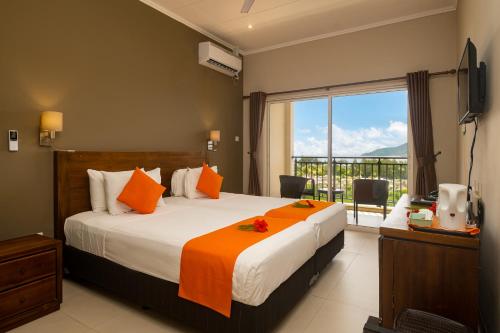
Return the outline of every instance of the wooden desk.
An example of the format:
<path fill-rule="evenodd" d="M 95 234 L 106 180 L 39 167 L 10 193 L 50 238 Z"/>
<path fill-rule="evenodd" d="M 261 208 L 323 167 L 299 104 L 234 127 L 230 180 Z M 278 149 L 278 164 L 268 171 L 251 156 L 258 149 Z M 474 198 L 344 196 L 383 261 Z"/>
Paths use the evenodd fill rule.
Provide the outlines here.
<path fill-rule="evenodd" d="M 407 196 L 403 196 L 394 209 L 380 228 L 379 251 L 379 262 L 380 274 L 379 285 L 380 315 L 382 326 L 388 328 L 392 328 L 394 320 L 402 309 L 411 308 L 434 313 L 462 323 L 477 331 L 478 319 L 479 238 L 469 238 L 411 231 L 407 228 L 405 207 L 409 206 L 409 200 Z"/>

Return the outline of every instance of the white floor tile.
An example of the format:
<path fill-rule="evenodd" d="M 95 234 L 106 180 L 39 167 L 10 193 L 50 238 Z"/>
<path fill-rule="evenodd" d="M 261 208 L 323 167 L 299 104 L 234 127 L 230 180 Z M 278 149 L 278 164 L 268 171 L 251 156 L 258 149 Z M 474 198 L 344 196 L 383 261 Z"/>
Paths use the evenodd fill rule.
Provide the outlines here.
<path fill-rule="evenodd" d="M 63 294 L 64 298 L 63 301 L 67 301 L 76 295 L 87 292 L 89 291 L 85 287 L 80 284 L 70 280 L 64 280 L 63 287 Z"/>
<path fill-rule="evenodd" d="M 57 311 L 46 316 L 38 319 L 32 322 L 26 324 L 11 331 L 11 333 L 57 333 L 69 332 L 74 333 L 90 333 L 94 332 L 93 330 L 81 323 L 75 320 L 61 311 Z"/>
<path fill-rule="evenodd" d="M 316 297 L 310 293 L 309 293 L 295 307 L 287 316 L 274 332 L 279 333 L 295 333 L 304 332 L 306 328 L 320 310 L 321 306 L 325 303 L 324 299 Z"/>
<path fill-rule="evenodd" d="M 344 250 L 351 252 L 357 253 L 359 254 L 368 242 L 372 242 L 378 238 L 376 234 L 364 232 L 345 230 L 345 235 Z"/>
<path fill-rule="evenodd" d="M 363 331 L 363 327 L 369 315 L 369 313 L 357 307 L 339 302 L 326 301 L 318 313 L 308 326 L 304 332 L 307 333 L 320 333 L 324 332 L 339 333 L 360 333 Z"/>
<path fill-rule="evenodd" d="M 326 267 L 321 274 L 316 282 L 311 289 L 311 294 L 318 297 L 326 298 L 330 294 L 332 289 L 336 286 L 343 276 L 357 255 L 357 254 L 352 252 L 346 251 L 341 251 L 334 259 L 331 264 Z"/>
<path fill-rule="evenodd" d="M 379 279 L 378 260 L 376 256 L 372 256 L 358 255 L 354 260 L 347 271 L 339 282 L 331 291 L 326 298 L 330 300 L 337 301 L 356 306 L 362 308 L 367 311 L 372 315 L 378 315 L 379 297 L 378 299 L 379 283 Z"/>
<path fill-rule="evenodd" d="M 379 228 L 381 224 L 383 221 L 383 214 L 381 213 L 363 212 L 359 212 L 358 221 L 358 225 L 362 226 L 375 228 Z M 353 225 L 357 224 L 353 215 L 353 211 L 348 211 L 347 214 L 348 220 L 348 224 Z"/>
<path fill-rule="evenodd" d="M 187 327 L 162 317 L 154 312 L 152 311 L 145 311 L 137 309 L 129 309 L 129 310 L 116 316 L 100 325 L 97 324 L 96 331 L 100 333 L 135 333 L 139 332 L 139 327 L 141 332 L 154 333 L 170 333 L 195 332 L 195 331 Z"/>
<path fill-rule="evenodd" d="M 77 295 L 63 302 L 61 310 L 68 315 L 78 321 L 91 328 L 94 328 L 121 315 L 125 315 L 130 309 L 127 304 L 114 299 L 107 295 L 89 289 L 85 292 Z"/>

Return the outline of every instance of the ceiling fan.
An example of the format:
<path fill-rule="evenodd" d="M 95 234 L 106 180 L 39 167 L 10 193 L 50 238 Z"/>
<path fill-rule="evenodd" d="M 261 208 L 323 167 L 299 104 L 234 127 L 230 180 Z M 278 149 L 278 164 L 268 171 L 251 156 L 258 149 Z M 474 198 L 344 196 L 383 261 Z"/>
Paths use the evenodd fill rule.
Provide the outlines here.
<path fill-rule="evenodd" d="M 255 0 L 244 0 L 243 7 L 242 5 L 241 13 L 248 13 L 250 10 Z"/>

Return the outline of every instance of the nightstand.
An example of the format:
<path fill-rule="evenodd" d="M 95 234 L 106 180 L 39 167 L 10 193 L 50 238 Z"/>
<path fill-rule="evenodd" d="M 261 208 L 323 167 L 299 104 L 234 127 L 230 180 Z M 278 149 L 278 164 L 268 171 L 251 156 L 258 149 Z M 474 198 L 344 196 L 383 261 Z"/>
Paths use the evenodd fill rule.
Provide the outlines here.
<path fill-rule="evenodd" d="M 61 241 L 38 235 L 32 235 L 0 242 L 0 333 L 9 330 L 59 309 L 62 301 L 62 245 Z"/>

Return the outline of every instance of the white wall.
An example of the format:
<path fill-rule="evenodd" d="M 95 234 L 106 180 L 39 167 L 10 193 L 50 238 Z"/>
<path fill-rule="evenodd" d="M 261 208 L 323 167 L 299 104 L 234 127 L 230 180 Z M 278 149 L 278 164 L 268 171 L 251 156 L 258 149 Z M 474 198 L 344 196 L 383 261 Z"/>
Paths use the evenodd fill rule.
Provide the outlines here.
<path fill-rule="evenodd" d="M 291 142 L 293 141 L 291 135 L 291 103 L 287 102 L 282 103 L 274 103 L 270 104 L 268 109 L 269 115 L 269 158 L 269 196 L 276 197 L 280 197 L 280 186 L 279 175 L 290 175 L 291 171 L 290 167 L 291 163 Z"/>
<path fill-rule="evenodd" d="M 456 13 L 452 12 L 419 19 L 320 40 L 247 56 L 244 57 L 244 94 L 248 95 L 252 91 L 270 92 L 376 79 L 405 75 L 408 72 L 420 70 L 438 71 L 456 68 Z M 457 182 L 457 167 L 456 82 L 454 76 L 431 79 L 430 89 L 432 114 L 434 129 L 435 150 L 443 152 L 436 163 L 438 182 Z M 244 102 L 244 128 L 248 128 L 248 102 Z M 248 157 L 245 150 L 244 157 L 244 169 L 248 169 Z M 248 180 L 248 172 L 244 171 L 244 182 Z M 248 136 L 244 136 L 244 140 L 248 142 Z"/>

